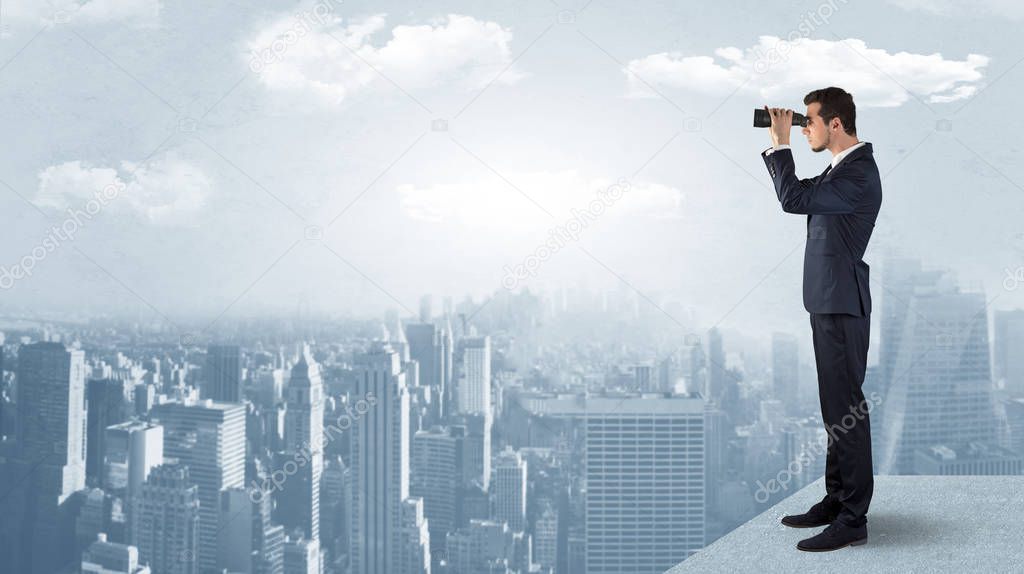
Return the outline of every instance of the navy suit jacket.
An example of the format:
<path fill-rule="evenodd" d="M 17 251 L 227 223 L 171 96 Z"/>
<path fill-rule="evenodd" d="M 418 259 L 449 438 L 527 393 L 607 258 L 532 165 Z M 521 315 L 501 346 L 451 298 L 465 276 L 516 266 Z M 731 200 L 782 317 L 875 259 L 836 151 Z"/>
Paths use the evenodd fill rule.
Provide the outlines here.
<path fill-rule="evenodd" d="M 868 264 L 862 260 L 882 202 L 881 183 L 871 144 L 866 143 L 842 159 L 834 168 L 810 179 L 797 179 L 791 149 L 781 149 L 768 154 L 762 151 L 762 157 L 771 176 L 783 211 L 788 213 L 807 214 L 807 230 L 803 274 L 803 301 L 805 309 L 811 313 L 842 313 L 858 316 L 868 316 L 871 311 Z"/>

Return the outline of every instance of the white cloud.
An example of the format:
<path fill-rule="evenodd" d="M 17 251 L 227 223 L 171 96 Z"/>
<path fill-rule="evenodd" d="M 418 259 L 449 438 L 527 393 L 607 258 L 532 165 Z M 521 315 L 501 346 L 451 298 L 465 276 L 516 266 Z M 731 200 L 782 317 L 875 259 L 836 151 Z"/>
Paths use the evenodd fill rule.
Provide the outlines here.
<path fill-rule="evenodd" d="M 507 178 L 529 198 L 525 197 L 503 181 L 446 183 L 421 186 L 406 184 L 397 186 L 401 199 L 401 207 L 407 216 L 424 221 L 454 223 L 488 230 L 520 226 L 525 222 L 547 217 L 531 200 L 535 201 L 558 219 L 570 218 L 572 210 L 585 211 L 593 201 L 600 201 L 599 193 L 610 189 L 616 182 L 610 179 L 585 177 L 572 170 L 557 172 L 508 173 Z M 608 199 L 600 219 L 612 219 L 630 216 L 657 218 L 678 218 L 682 216 L 683 194 L 678 189 L 651 182 L 630 182 L 618 200 Z"/>
<path fill-rule="evenodd" d="M 89 202 L 98 202 L 104 210 L 109 209 L 115 212 L 135 214 L 150 223 L 170 225 L 183 222 L 204 206 L 212 184 L 202 170 L 170 153 L 141 166 L 129 161 L 121 162 L 120 168 L 98 167 L 78 160 L 47 167 L 39 172 L 39 187 L 34 202 L 37 206 L 58 210 L 85 210 Z"/>
<path fill-rule="evenodd" d="M 902 0 L 898 1 L 888 0 L 893 4 L 907 10 L 917 10 L 948 17 L 1004 17 L 1017 20 L 1024 19 L 1024 4 L 1018 0 L 973 0 L 969 2 L 964 0 Z"/>
<path fill-rule="evenodd" d="M 391 30 L 391 37 L 382 45 L 372 42 L 373 37 L 386 28 L 386 15 L 375 15 L 356 21 L 343 22 L 340 17 L 307 13 L 281 17 L 259 32 L 247 43 L 250 67 L 259 74 L 261 82 L 270 89 L 315 94 L 333 102 L 340 102 L 353 92 L 375 85 L 388 86 L 389 82 L 378 75 L 374 67 L 403 89 L 412 90 L 446 83 L 467 89 L 479 88 L 491 81 L 511 62 L 512 31 L 496 23 L 455 14 L 421 25 L 398 25 Z M 500 75 L 500 81 L 506 83 L 517 81 L 523 75 L 512 67 Z"/>
<path fill-rule="evenodd" d="M 734 47 L 718 48 L 713 56 L 684 56 L 678 53 L 660 53 L 629 61 L 626 72 L 632 97 L 654 96 L 649 86 L 693 91 L 708 95 L 725 97 L 739 89 L 776 103 L 783 103 L 780 99 L 830 85 L 839 86 L 852 93 L 859 107 L 894 107 L 902 105 L 914 95 L 939 103 L 968 98 L 977 91 L 989 60 L 986 55 L 968 54 L 965 60 L 946 59 L 940 53 L 916 54 L 905 52 L 890 53 L 883 49 L 868 47 L 862 40 L 852 39 L 841 41 L 799 38 L 791 42 L 772 36 L 761 36 L 755 46 L 743 50 Z"/>
<path fill-rule="evenodd" d="M 3 16 L 7 19 L 34 24 L 70 22 L 92 24 L 108 22 L 127 22 L 143 26 L 155 25 L 158 21 L 161 8 L 160 0 L 54 0 L 50 1 L 32 0 L 3 0 Z"/>

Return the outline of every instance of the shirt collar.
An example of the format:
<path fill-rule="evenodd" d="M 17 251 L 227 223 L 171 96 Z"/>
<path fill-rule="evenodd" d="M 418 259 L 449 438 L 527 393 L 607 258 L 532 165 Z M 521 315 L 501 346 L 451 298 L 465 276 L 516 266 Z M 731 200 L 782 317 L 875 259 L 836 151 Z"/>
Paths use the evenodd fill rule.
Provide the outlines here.
<path fill-rule="evenodd" d="M 833 169 L 848 155 L 853 151 L 863 146 L 866 142 L 861 141 L 851 146 L 839 153 L 834 155 L 831 161 L 831 165 Z"/>

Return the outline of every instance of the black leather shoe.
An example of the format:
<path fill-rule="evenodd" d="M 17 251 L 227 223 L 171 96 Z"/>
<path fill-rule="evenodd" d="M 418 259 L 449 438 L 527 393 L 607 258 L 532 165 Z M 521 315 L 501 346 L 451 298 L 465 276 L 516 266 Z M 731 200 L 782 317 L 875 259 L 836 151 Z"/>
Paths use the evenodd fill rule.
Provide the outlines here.
<path fill-rule="evenodd" d="M 836 550 L 848 546 L 859 546 L 867 543 L 867 531 L 866 524 L 856 527 L 852 527 L 836 520 L 820 533 L 812 537 L 800 541 L 797 545 L 798 550 L 818 552 Z"/>
<path fill-rule="evenodd" d="M 791 515 L 786 515 L 781 519 L 781 523 L 787 526 L 798 528 L 809 528 L 829 525 L 837 518 L 839 511 L 837 508 L 834 513 L 827 508 L 823 500 L 814 505 L 805 514 Z"/>

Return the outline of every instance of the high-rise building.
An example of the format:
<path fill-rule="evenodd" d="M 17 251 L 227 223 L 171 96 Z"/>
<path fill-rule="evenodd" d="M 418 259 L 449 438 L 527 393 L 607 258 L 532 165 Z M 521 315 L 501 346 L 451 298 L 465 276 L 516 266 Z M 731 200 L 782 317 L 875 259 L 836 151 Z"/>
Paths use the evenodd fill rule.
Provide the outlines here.
<path fill-rule="evenodd" d="M 990 371 L 986 303 L 985 294 L 962 292 L 951 282 L 934 281 L 926 285 L 918 275 L 913 293 L 906 302 L 900 329 L 883 323 L 883 333 L 891 333 L 897 347 L 892 355 L 886 395 L 881 401 L 883 406 L 882 426 L 871 433 L 881 432 L 881 452 L 874 456 L 879 474 L 912 474 L 916 450 L 939 444 L 962 444 L 973 441 L 992 443 L 997 442 L 997 424 Z"/>
<path fill-rule="evenodd" d="M 279 516 L 287 532 L 300 527 L 306 539 L 319 540 L 320 500 L 320 485 L 323 468 L 324 414 L 323 386 L 319 366 L 312 356 L 308 346 L 304 346 L 297 361 L 292 370 L 288 387 L 285 420 L 285 452 L 281 459 L 282 465 L 289 461 L 296 466 L 296 472 L 289 477 L 280 493 Z"/>
<path fill-rule="evenodd" d="M 497 455 L 493 471 L 493 478 L 491 483 L 492 503 L 492 518 L 498 522 L 506 522 L 512 531 L 525 531 L 526 523 L 527 493 L 527 462 L 518 451 L 514 451 L 511 446 L 506 446 L 505 450 Z"/>
<path fill-rule="evenodd" d="M 444 403 L 444 398 L 447 394 L 444 377 L 445 367 L 442 334 L 433 323 L 408 324 L 405 328 L 405 333 L 408 343 L 410 358 L 418 363 L 418 371 L 419 385 L 433 389 L 439 401 L 434 407 L 435 411 L 432 415 L 435 420 L 439 419 L 447 414 Z"/>
<path fill-rule="evenodd" d="M 372 401 L 372 406 L 353 422 L 351 435 L 352 518 L 350 559 L 352 574 L 383 574 L 395 571 L 403 560 L 400 527 L 402 501 L 409 496 L 410 463 L 409 434 L 409 396 L 398 353 L 385 344 L 376 344 L 367 352 L 357 358 L 355 396 Z"/>
<path fill-rule="evenodd" d="M 202 389 L 202 398 L 222 402 L 236 403 L 242 401 L 242 360 L 240 347 L 233 345 L 211 345 L 208 347 L 204 373 L 204 385 Z"/>
<path fill-rule="evenodd" d="M 4 495 L 0 500 L 0 552 L 4 566 L 15 572 L 29 574 L 54 572 L 79 561 L 74 554 L 74 523 L 71 496 L 85 486 L 86 423 L 84 351 L 66 348 L 61 343 L 43 342 L 20 346 L 17 374 L 17 411 L 16 442 L 13 455 L 0 463 L 0 490 Z"/>
<path fill-rule="evenodd" d="M 704 461 L 704 400 L 698 395 L 651 394 L 622 397 L 602 396 L 586 398 L 585 419 L 585 505 L 586 573 L 661 573 L 704 547 L 705 512 Z"/>
<path fill-rule="evenodd" d="M 468 414 L 489 414 L 491 410 L 491 351 L 490 340 L 488 336 L 468 338 L 463 341 L 463 360 L 464 376 L 458 390 L 458 412 Z"/>
<path fill-rule="evenodd" d="M 401 538 L 402 549 L 400 553 L 401 562 L 395 574 L 429 574 L 434 571 L 432 567 L 432 556 L 430 548 L 431 538 L 428 527 L 428 521 L 424 515 L 424 502 L 421 497 L 411 496 L 402 501 Z"/>
<path fill-rule="evenodd" d="M 86 463 L 86 478 L 93 486 L 102 482 L 104 443 L 107 427 L 121 422 L 127 419 L 126 390 L 125 380 L 107 379 L 96 379 L 87 381 L 87 423 L 86 444 L 87 448 Z"/>
<path fill-rule="evenodd" d="M 198 487 L 201 514 L 198 559 L 200 570 L 216 569 L 220 499 L 220 490 L 227 488 L 244 486 L 245 474 L 245 407 L 241 404 L 215 402 L 208 399 L 181 403 L 165 403 L 152 408 L 152 418 L 164 426 L 164 455 L 188 466 L 192 478 Z"/>
<path fill-rule="evenodd" d="M 1024 310 L 1017 309 L 1010 311 L 994 311 L 994 365 L 996 380 L 1003 381 L 1003 392 L 1010 397 L 1024 397 L 1024 354 L 1019 351 L 1024 348 Z"/>
<path fill-rule="evenodd" d="M 461 506 L 460 492 L 463 474 L 465 427 L 448 427 L 434 426 L 429 429 L 416 431 L 412 444 L 411 463 L 410 496 L 423 498 L 423 513 L 429 523 L 430 539 L 430 552 L 436 562 L 443 554 L 446 533 L 453 531 L 460 524 Z"/>
<path fill-rule="evenodd" d="M 108 426 L 105 430 L 105 438 L 103 456 L 103 475 L 102 486 L 106 491 L 123 497 L 126 501 L 132 497 L 146 480 L 151 469 L 163 463 L 164 429 L 161 425 L 143 421 L 130 421 Z"/>
<path fill-rule="evenodd" d="M 162 464 L 151 471 L 139 494 L 133 500 L 133 521 L 131 529 L 130 543 L 139 549 L 139 561 L 150 566 L 154 572 L 170 574 L 197 574 L 203 571 L 197 558 L 200 552 L 201 536 L 200 502 L 199 488 L 193 479 L 189 467 L 178 464 Z"/>

